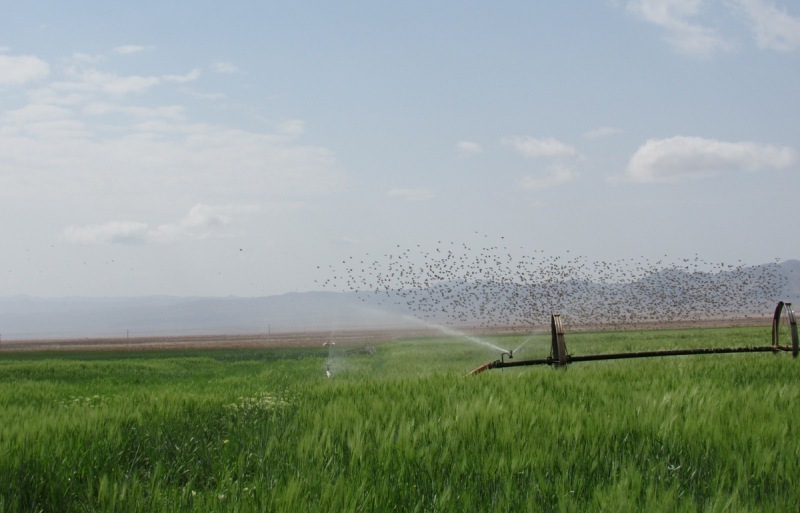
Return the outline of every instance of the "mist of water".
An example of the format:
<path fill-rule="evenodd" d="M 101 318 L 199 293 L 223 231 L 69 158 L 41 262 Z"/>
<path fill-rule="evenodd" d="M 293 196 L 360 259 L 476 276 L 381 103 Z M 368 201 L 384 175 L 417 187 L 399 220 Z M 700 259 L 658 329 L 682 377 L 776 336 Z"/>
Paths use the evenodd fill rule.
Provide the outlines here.
<path fill-rule="evenodd" d="M 490 348 L 501 353 L 508 353 L 509 351 L 498 346 L 488 341 L 476 336 L 467 334 L 447 326 L 440 325 L 429 321 L 425 321 L 409 315 L 405 315 L 403 318 L 428 328 L 434 329 L 454 338 L 464 339 L 470 342 Z"/>

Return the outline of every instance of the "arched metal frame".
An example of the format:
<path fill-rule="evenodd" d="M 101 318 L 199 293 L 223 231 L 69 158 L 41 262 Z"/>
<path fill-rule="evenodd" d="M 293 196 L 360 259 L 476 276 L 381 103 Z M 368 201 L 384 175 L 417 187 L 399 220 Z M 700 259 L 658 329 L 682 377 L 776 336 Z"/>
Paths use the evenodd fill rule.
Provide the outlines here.
<path fill-rule="evenodd" d="M 784 315 L 789 325 L 789 335 L 791 339 L 792 353 L 795 359 L 800 351 L 800 344 L 798 341 L 798 335 L 797 324 L 795 314 L 791 303 L 780 301 L 777 305 L 773 316 L 772 333 L 772 344 L 777 351 L 782 342 L 785 346 L 788 341 L 780 340 L 781 331 L 780 328 Z"/>

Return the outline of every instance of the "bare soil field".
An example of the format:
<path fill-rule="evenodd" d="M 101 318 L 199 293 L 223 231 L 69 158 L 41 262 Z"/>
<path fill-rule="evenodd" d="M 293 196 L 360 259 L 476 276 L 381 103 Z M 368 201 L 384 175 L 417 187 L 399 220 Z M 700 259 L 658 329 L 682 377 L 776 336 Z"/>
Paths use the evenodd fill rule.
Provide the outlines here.
<path fill-rule="evenodd" d="M 0 341 L 0 352 L 39 351 L 69 351 L 114 350 L 125 351 L 236 348 L 246 349 L 319 347 L 331 343 L 343 346 L 376 345 L 394 340 L 419 337 L 448 336 L 435 329 L 388 328 L 384 329 L 355 329 L 332 331 L 308 331 L 244 334 L 223 334 L 103 338 L 80 338 Z M 611 330 L 616 331 L 760 326 L 770 330 L 772 317 L 750 317 L 746 318 L 666 322 L 645 322 L 621 325 L 579 325 L 565 326 L 567 332 L 578 332 Z M 458 328 L 460 333 L 485 336 L 523 333 L 535 331 L 549 331 L 549 326 L 538 327 L 502 326 L 491 328 Z"/>

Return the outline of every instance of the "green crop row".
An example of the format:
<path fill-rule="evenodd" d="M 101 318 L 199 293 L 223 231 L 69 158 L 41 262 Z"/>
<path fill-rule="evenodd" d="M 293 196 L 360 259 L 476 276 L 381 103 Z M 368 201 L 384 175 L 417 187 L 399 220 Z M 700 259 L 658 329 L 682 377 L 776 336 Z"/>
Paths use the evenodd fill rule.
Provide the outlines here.
<path fill-rule="evenodd" d="M 487 344 L 516 350 L 516 358 L 540 358 L 548 354 L 550 334 L 470 340 L 464 337 L 376 342 L 370 352 L 339 348 L 188 351 L 168 353 L 0 354 L 0 512 L 183 511 L 797 511 L 800 506 L 800 362 L 785 354 L 740 354 L 572 364 L 567 370 L 533 367 L 493 370 L 467 378 L 466 372 L 500 355 Z M 684 347 L 769 344 L 769 331 L 753 328 L 567 335 L 568 349 L 575 354 Z"/>

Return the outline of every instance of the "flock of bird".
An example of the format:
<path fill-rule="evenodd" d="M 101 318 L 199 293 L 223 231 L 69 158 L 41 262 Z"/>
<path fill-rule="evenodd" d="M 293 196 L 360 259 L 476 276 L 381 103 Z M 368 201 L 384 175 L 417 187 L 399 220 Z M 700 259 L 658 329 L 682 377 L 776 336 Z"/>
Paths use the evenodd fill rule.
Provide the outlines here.
<path fill-rule="evenodd" d="M 748 267 L 743 265 L 709 262 L 694 254 L 691 258 L 649 260 L 643 257 L 607 262 L 567 254 L 550 256 L 541 251 L 524 251 L 518 256 L 504 245 L 487 245 L 474 249 L 464 244 L 440 241 L 433 249 L 397 247 L 395 253 L 372 257 L 350 257 L 321 269 L 331 275 L 317 282 L 324 287 L 356 293 L 362 301 L 386 306 L 432 322 L 475 327 L 527 327 L 548 325 L 551 313 L 559 313 L 571 325 L 616 326 L 640 322 L 675 322 L 765 315 L 769 313 L 785 283 L 777 263 Z"/>

